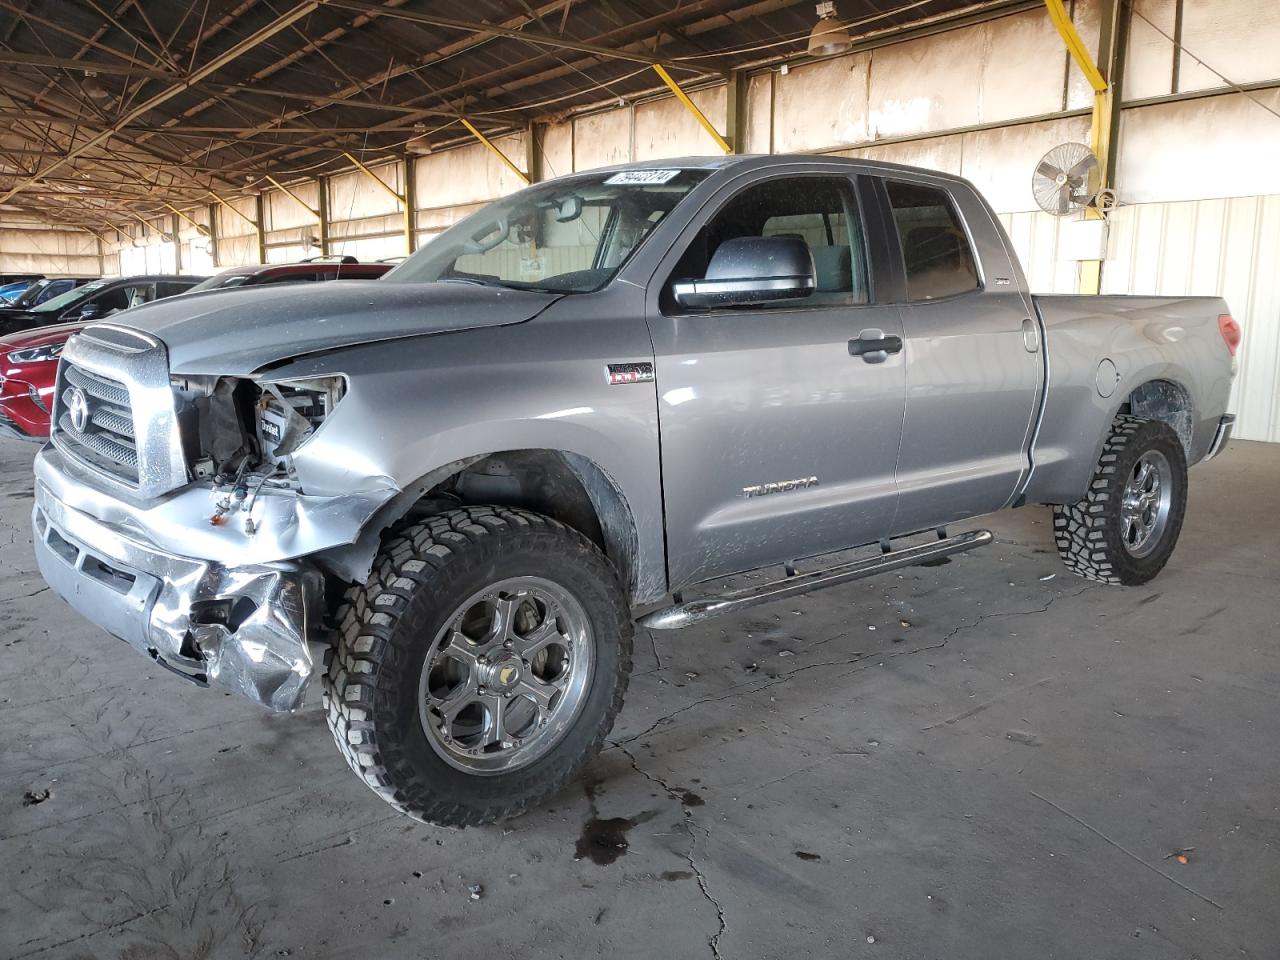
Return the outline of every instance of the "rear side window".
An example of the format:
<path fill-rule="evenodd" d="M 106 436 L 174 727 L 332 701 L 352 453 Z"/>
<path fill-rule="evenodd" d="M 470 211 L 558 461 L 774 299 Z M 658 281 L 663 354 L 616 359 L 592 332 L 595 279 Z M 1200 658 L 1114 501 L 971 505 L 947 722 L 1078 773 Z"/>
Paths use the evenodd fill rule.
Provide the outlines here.
<path fill-rule="evenodd" d="M 914 183 L 887 181 L 886 186 L 893 211 L 906 274 L 908 298 L 913 301 L 943 298 L 976 290 L 979 285 L 975 256 L 948 194 L 942 189 Z"/>
<path fill-rule="evenodd" d="M 268 276 L 259 282 L 262 284 L 288 284 L 306 282 L 313 282 L 320 278 L 314 273 L 283 273 Z"/>

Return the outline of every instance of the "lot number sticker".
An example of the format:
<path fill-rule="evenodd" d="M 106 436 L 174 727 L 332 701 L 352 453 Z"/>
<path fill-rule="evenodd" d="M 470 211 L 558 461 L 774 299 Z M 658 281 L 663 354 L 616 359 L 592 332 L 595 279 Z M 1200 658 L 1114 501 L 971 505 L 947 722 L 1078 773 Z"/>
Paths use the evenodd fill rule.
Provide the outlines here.
<path fill-rule="evenodd" d="M 679 174 L 680 170 L 644 169 L 624 171 L 614 174 L 603 182 L 607 185 L 642 185 L 665 184 L 671 180 Z"/>

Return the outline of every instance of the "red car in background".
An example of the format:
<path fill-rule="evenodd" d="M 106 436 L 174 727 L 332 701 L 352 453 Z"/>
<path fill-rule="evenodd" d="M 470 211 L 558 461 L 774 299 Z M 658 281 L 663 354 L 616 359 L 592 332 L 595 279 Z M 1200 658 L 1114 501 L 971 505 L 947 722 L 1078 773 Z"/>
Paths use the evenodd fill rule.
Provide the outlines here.
<path fill-rule="evenodd" d="M 0 434 L 27 440 L 41 441 L 49 437 L 50 417 L 59 355 L 68 338 L 86 324 L 73 322 L 15 333 L 0 339 Z"/>
<path fill-rule="evenodd" d="M 388 263 L 361 263 L 354 256 L 332 258 L 324 257 L 291 264 L 253 265 L 232 268 L 209 278 L 191 289 L 192 293 L 208 290 L 243 286 L 356 279 L 378 279 L 396 264 Z"/>

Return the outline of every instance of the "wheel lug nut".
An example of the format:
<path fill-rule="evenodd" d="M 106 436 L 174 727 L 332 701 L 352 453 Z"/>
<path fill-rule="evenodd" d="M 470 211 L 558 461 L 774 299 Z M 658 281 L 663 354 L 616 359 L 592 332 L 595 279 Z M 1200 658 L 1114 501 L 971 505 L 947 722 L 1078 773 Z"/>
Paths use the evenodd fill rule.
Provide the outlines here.
<path fill-rule="evenodd" d="M 509 649 L 513 648 L 514 644 L 512 640 L 506 640 L 503 644 L 504 648 Z"/>
<path fill-rule="evenodd" d="M 488 691 L 484 685 L 480 685 L 477 689 L 477 693 L 483 695 Z"/>

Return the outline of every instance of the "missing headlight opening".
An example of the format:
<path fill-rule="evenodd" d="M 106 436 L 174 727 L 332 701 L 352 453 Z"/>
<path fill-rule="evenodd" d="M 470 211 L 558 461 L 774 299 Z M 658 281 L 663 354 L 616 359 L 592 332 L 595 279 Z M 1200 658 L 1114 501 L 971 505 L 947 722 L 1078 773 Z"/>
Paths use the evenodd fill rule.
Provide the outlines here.
<path fill-rule="evenodd" d="M 342 376 L 262 382 L 247 378 L 194 376 L 172 378 L 177 415 L 186 426 L 182 431 L 189 470 L 195 479 L 211 481 L 216 500 L 209 523 L 220 527 L 235 514 L 244 514 L 244 531 L 252 536 L 257 530 L 251 511 L 265 487 L 298 489 L 290 457 L 317 431 L 345 393 L 346 383 Z"/>
<path fill-rule="evenodd" d="M 277 461 L 291 454 L 317 430 L 339 401 L 345 391 L 345 380 L 339 376 L 305 380 L 285 381 L 260 384 L 260 394 L 256 405 L 258 411 L 257 426 L 264 454 Z"/>

